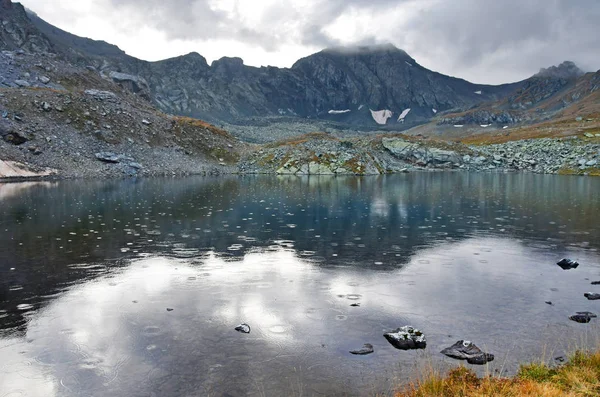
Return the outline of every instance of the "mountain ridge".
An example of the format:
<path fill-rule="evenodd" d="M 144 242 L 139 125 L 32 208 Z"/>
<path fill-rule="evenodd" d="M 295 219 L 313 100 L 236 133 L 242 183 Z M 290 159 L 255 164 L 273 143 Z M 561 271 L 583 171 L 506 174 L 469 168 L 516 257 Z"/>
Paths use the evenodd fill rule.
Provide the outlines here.
<path fill-rule="evenodd" d="M 19 48 L 32 52 L 51 52 L 65 57 L 75 64 L 95 70 L 103 77 L 114 80 L 149 99 L 161 110 L 169 113 L 200 118 L 216 123 L 244 124 L 247 120 L 283 117 L 329 121 L 343 126 L 382 129 L 401 130 L 430 121 L 443 112 L 463 110 L 489 102 L 500 101 L 535 83 L 535 78 L 543 77 L 551 79 L 557 88 L 565 75 L 582 72 L 571 61 L 543 70 L 529 79 L 514 83 L 498 85 L 475 84 L 463 79 L 432 71 L 422 66 L 406 52 L 388 43 L 374 46 L 353 46 L 328 48 L 298 60 L 289 68 L 247 66 L 240 57 L 223 57 L 209 64 L 201 54 L 195 52 L 159 61 L 149 62 L 130 56 L 115 45 L 74 35 L 49 24 L 32 11 L 27 11 L 21 4 L 3 0 L 3 7 L 10 8 L 7 26 L 13 26 L 11 33 L 0 35 L 0 45 L 5 49 Z"/>

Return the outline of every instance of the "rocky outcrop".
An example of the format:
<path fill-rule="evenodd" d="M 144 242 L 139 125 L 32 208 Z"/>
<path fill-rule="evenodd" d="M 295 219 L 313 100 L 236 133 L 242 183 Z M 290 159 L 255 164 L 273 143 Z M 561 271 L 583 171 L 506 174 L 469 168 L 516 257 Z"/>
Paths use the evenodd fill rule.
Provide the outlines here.
<path fill-rule="evenodd" d="M 411 142 L 398 138 L 383 138 L 382 143 L 383 147 L 396 157 L 406 162 L 416 164 L 420 166 L 426 166 L 430 165 L 440 167 L 459 167 L 463 162 L 463 157 L 454 151 L 441 149 L 434 147 L 428 146 L 422 143 Z"/>
<path fill-rule="evenodd" d="M 138 94 L 144 98 L 151 100 L 150 88 L 147 81 L 141 77 L 113 71 L 114 72 L 110 72 L 109 76 L 112 80 L 128 90 L 134 93 Z"/>
<path fill-rule="evenodd" d="M 522 122 L 528 119 L 527 115 L 512 111 L 504 110 L 474 110 L 463 113 L 453 114 L 440 118 L 437 124 L 442 125 L 491 125 L 495 124 L 500 125 L 508 125 Z"/>

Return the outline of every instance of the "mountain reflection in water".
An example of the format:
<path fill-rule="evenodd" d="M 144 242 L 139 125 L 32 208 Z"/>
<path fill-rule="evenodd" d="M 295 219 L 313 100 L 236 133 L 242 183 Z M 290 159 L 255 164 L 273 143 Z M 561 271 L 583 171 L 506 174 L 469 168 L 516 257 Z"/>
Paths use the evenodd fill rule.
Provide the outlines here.
<path fill-rule="evenodd" d="M 29 396 L 331 395 L 388 393 L 399 382 L 415 375 L 415 362 L 433 360 L 443 366 L 456 363 L 437 353 L 460 339 L 469 339 L 497 356 L 489 369 L 515 370 L 520 360 L 559 355 L 573 347 L 595 342 L 596 326 L 568 322 L 568 315 L 581 310 L 598 311 L 582 294 L 591 290 L 590 280 L 600 279 L 600 180 L 535 175 L 412 174 L 381 178 L 275 178 L 275 177 L 226 177 L 42 184 L 15 190 L 14 185 L 0 185 L 0 394 Z M 384 332 L 408 324 L 425 330 L 429 347 L 423 352 L 398 352 L 381 336 Z M 572 271 L 563 271 L 554 263 L 564 256 L 576 259 L 583 265 Z M 376 353 L 363 357 L 350 356 L 349 351 L 371 342 Z M 251 325 L 251 334 L 240 334 L 233 329 L 243 321 Z M 6 186 L 11 186 L 11 194 L 2 194 Z"/>

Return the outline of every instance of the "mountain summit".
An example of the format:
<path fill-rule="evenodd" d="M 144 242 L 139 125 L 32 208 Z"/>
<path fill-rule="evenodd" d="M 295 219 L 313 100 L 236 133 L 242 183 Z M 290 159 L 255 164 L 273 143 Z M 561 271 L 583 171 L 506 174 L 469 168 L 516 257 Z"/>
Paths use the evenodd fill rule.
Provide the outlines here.
<path fill-rule="evenodd" d="M 570 61 L 565 61 L 557 66 L 553 66 L 549 68 L 543 68 L 534 76 L 539 77 L 551 77 L 565 79 L 570 79 L 580 77 L 585 74 L 574 62 Z"/>

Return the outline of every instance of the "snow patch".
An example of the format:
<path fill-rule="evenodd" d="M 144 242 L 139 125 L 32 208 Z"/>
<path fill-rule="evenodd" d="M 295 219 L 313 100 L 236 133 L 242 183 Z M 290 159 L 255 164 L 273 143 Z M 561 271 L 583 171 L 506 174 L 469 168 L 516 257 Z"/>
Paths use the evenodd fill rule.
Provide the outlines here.
<path fill-rule="evenodd" d="M 482 95 L 482 91 L 475 91 L 474 93 L 478 95 Z"/>
<path fill-rule="evenodd" d="M 358 110 L 362 110 L 360 109 L 364 108 L 364 105 L 360 105 L 358 108 Z"/>
<path fill-rule="evenodd" d="M 508 129 L 509 127 L 508 126 L 504 126 L 503 129 Z"/>
<path fill-rule="evenodd" d="M 454 127 L 459 128 L 461 128 L 465 125 L 460 125 L 456 124 L 458 125 L 454 125 Z"/>
<path fill-rule="evenodd" d="M 328 114 L 332 114 L 333 115 L 338 114 L 342 114 L 351 112 L 350 108 L 345 110 L 329 110 Z"/>
<path fill-rule="evenodd" d="M 404 122 L 405 117 L 408 115 L 411 110 L 410 108 L 406 109 L 400 114 L 400 115 L 398 119 L 399 122 Z"/>
<path fill-rule="evenodd" d="M 481 128 L 486 128 L 492 125 L 490 124 L 483 124 L 479 126 L 483 127 Z"/>
<path fill-rule="evenodd" d="M 386 125 L 388 119 L 392 117 L 393 113 L 392 111 L 388 110 L 384 110 L 376 111 L 370 110 L 373 118 L 377 124 L 384 125 Z"/>
<path fill-rule="evenodd" d="M 432 110 L 435 115 L 437 113 L 437 109 L 433 108 Z"/>

